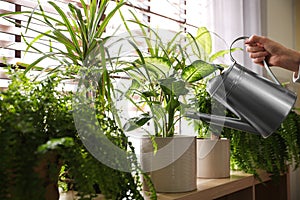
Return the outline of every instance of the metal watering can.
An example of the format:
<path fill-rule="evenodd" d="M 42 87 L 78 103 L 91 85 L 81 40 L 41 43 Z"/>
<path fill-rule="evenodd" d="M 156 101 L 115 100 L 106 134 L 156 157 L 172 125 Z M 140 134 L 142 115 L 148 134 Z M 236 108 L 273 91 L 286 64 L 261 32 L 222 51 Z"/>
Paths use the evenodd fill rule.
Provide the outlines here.
<path fill-rule="evenodd" d="M 264 60 L 264 66 L 273 80 L 273 82 L 238 64 L 233 57 L 230 51 L 230 56 L 234 63 L 231 67 L 224 71 L 219 75 L 208 81 L 206 88 L 211 97 L 217 100 L 237 116 L 239 118 L 233 118 L 196 112 L 187 112 L 184 116 L 191 118 L 203 120 L 213 124 L 223 126 L 248 132 L 261 135 L 262 137 L 266 138 L 278 129 L 280 125 L 289 113 L 293 106 L 297 98 L 296 94 L 283 87 L 273 74 Z M 231 50 L 234 43 L 239 40 L 249 38 L 247 37 L 240 37 L 232 42 L 230 49 Z"/>

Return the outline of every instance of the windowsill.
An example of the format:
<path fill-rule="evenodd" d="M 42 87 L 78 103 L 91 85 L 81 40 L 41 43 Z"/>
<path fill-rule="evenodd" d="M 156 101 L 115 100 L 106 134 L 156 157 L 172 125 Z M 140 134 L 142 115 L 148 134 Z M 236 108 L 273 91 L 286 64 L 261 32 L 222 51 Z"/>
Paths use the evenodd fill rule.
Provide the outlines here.
<path fill-rule="evenodd" d="M 207 200 L 211 200 L 224 197 L 225 196 L 240 192 L 242 194 L 238 194 L 241 199 L 255 199 L 255 185 L 262 183 L 255 179 L 253 175 L 240 172 L 232 172 L 230 178 L 214 179 L 203 179 L 197 178 L 197 190 L 191 192 L 179 193 L 158 193 L 158 200 L 191 200 L 196 199 Z M 263 183 L 268 181 L 271 180 L 267 173 L 261 173 L 260 175 Z M 246 193 L 245 190 L 249 190 Z M 150 199 L 148 196 L 146 199 Z M 225 199 L 230 199 L 229 197 Z"/>

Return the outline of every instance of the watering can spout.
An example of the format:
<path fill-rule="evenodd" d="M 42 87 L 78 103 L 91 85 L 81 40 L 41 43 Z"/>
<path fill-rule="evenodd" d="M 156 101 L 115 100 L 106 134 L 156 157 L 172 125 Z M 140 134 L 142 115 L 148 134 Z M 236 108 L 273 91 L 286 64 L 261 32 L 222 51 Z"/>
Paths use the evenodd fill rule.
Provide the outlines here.
<path fill-rule="evenodd" d="M 193 119 L 202 120 L 214 125 L 223 126 L 228 128 L 232 128 L 238 130 L 244 131 L 246 132 L 255 134 L 260 135 L 260 133 L 254 128 L 249 124 L 241 120 L 242 119 L 233 118 L 222 116 L 208 114 L 197 112 L 188 111 L 185 113 L 185 117 L 191 118 Z"/>

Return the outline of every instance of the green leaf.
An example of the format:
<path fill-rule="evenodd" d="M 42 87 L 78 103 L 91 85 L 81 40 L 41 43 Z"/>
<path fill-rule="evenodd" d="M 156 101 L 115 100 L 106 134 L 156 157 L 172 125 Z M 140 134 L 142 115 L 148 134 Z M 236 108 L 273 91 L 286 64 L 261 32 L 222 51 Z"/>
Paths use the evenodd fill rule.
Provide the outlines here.
<path fill-rule="evenodd" d="M 107 1 L 99 1 L 102 3 L 100 7 L 100 12 L 99 10 L 96 14 L 96 20 L 93 22 L 96 23 L 92 26 L 95 27 L 97 27 L 98 30 L 95 33 L 94 38 L 100 38 L 105 31 L 106 28 L 108 24 L 111 19 L 120 8 L 120 7 L 124 5 L 125 3 L 123 0 L 119 1 L 115 7 L 105 16 L 104 12 L 106 9 L 108 3 L 107 2 L 109 1 L 105 0 Z M 101 23 L 100 22 L 102 19 L 104 15 L 105 17 Z M 99 24 L 99 27 L 95 26 Z"/>
<path fill-rule="evenodd" d="M 230 53 L 230 52 L 229 48 L 228 50 L 222 50 L 217 52 L 212 55 L 211 56 L 209 59 L 210 62 L 212 62 L 216 59 L 220 57 L 224 57 L 223 56 Z M 231 52 L 233 52 L 237 50 L 242 50 L 242 48 L 233 48 L 232 47 Z"/>
<path fill-rule="evenodd" d="M 222 68 L 221 67 L 217 65 L 208 63 L 204 61 L 200 60 L 196 60 L 190 65 L 183 69 L 182 74 L 182 79 L 190 83 L 198 81 L 202 79 L 211 74 L 218 69 Z"/>
<path fill-rule="evenodd" d="M 153 73 L 154 73 L 156 77 L 160 78 L 165 77 L 167 76 L 169 71 L 170 71 L 171 66 L 170 65 L 164 58 L 158 57 L 146 57 L 144 58 L 146 65 L 147 69 Z"/>
<path fill-rule="evenodd" d="M 45 55 L 40 57 L 27 66 L 27 67 L 24 72 L 25 73 L 26 73 L 31 70 L 31 69 L 36 67 L 38 63 L 39 63 L 46 58 L 56 55 L 58 53 L 53 53 L 49 52 L 51 53 L 45 54 Z"/>
<path fill-rule="evenodd" d="M 188 93 L 188 89 L 185 88 L 186 84 L 185 82 L 181 80 L 177 80 L 177 79 L 173 77 L 169 77 L 169 78 L 159 80 L 160 86 L 165 94 L 170 95 L 170 96 L 174 95 L 178 97 L 181 95 L 184 95 Z"/>
<path fill-rule="evenodd" d="M 44 153 L 50 150 L 54 150 L 59 148 L 62 147 L 70 147 L 74 145 L 74 141 L 73 138 L 69 137 L 64 137 L 62 138 L 55 138 L 51 139 L 44 144 L 39 146 L 37 152 L 40 153 Z"/>
<path fill-rule="evenodd" d="M 197 43 L 202 46 L 203 50 L 204 50 L 205 54 L 210 55 L 212 51 L 212 40 L 211 35 L 207 28 L 205 27 L 200 27 L 199 29 L 198 27 L 196 38 Z"/>
<path fill-rule="evenodd" d="M 65 26 L 66 27 L 71 38 L 75 48 L 76 48 L 76 52 L 79 54 L 81 54 L 80 45 L 79 46 L 78 37 L 77 39 L 76 35 L 75 31 L 74 31 L 70 21 L 69 20 L 65 13 L 58 5 L 53 2 L 50 1 L 49 4 L 51 4 L 58 14 L 59 14 L 63 21 Z"/>
<path fill-rule="evenodd" d="M 149 98 L 150 97 L 158 97 L 159 95 L 157 92 L 153 91 L 146 91 L 141 93 L 143 97 Z"/>
<path fill-rule="evenodd" d="M 133 79 L 131 83 L 130 88 L 128 91 L 139 89 L 141 87 L 139 82 L 135 79 Z"/>
<path fill-rule="evenodd" d="M 179 101 L 177 100 L 179 99 L 171 99 L 168 103 L 166 107 L 167 110 L 171 111 L 176 109 L 181 105 Z"/>
<path fill-rule="evenodd" d="M 148 122 L 151 118 L 149 115 L 150 114 L 145 113 L 139 116 L 140 117 L 135 117 L 131 118 L 124 124 L 123 129 L 126 131 L 131 131 L 141 127 L 142 126 Z"/>

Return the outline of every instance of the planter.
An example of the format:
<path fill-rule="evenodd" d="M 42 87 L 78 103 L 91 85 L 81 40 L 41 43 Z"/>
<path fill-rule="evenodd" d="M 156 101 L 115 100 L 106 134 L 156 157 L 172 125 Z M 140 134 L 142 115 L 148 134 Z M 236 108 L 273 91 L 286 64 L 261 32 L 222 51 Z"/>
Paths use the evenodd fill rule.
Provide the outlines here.
<path fill-rule="evenodd" d="M 197 188 L 196 183 L 196 138 L 191 136 L 176 136 L 168 138 L 154 138 L 157 145 L 157 151 L 155 154 L 151 139 L 147 137 L 141 139 L 140 147 L 141 149 L 141 165 L 144 171 L 148 172 L 152 181 L 157 192 L 166 192 L 170 193 L 185 192 L 194 190 Z M 143 188 L 146 190 L 148 188 Z"/>
<path fill-rule="evenodd" d="M 221 139 L 216 140 L 204 139 L 197 139 L 197 177 L 202 178 L 226 178 L 230 176 L 230 140 L 224 138 Z"/>

